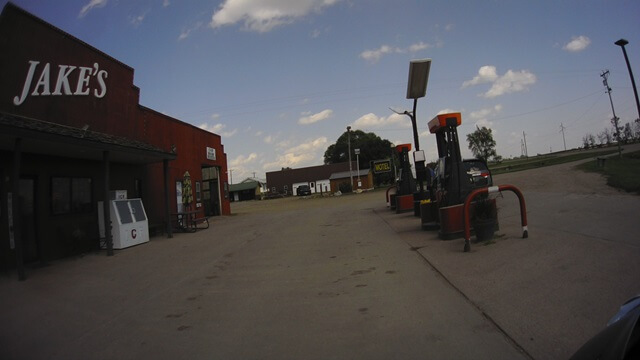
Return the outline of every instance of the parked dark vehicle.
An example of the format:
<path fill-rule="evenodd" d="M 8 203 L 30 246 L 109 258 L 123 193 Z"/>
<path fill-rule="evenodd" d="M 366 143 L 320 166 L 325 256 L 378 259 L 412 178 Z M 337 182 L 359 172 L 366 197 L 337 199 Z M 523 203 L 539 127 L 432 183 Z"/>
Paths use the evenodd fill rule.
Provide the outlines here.
<path fill-rule="evenodd" d="M 617 314 L 610 320 L 605 328 L 580 348 L 570 359 L 573 360 L 589 360 L 593 359 L 612 360 L 640 359 L 640 295 L 631 299 L 621 306 Z"/>
<path fill-rule="evenodd" d="M 491 186 L 493 185 L 491 173 L 487 165 L 483 160 L 477 159 L 467 159 L 462 161 L 466 172 L 469 176 L 474 188 L 477 188 Z"/>
<path fill-rule="evenodd" d="M 307 185 L 300 185 L 299 187 L 298 185 L 296 192 L 297 192 L 297 196 L 302 196 L 311 195 L 311 190 L 309 186 Z"/>

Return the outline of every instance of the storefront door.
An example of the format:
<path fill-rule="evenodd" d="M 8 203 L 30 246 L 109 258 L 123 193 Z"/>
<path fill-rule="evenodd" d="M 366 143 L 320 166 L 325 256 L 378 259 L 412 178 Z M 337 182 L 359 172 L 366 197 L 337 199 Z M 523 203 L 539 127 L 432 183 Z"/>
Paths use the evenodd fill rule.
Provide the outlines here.
<path fill-rule="evenodd" d="M 218 179 L 219 169 L 216 167 L 202 167 L 202 200 L 205 212 L 205 216 L 219 216 L 221 213 L 219 184 Z"/>
<path fill-rule="evenodd" d="M 21 233 L 23 244 L 24 263 L 34 262 L 40 260 L 40 249 L 37 234 L 37 225 L 35 213 L 36 205 L 35 200 L 36 202 L 36 178 L 21 178 L 19 184 L 19 210 L 21 218 L 20 223 Z"/>

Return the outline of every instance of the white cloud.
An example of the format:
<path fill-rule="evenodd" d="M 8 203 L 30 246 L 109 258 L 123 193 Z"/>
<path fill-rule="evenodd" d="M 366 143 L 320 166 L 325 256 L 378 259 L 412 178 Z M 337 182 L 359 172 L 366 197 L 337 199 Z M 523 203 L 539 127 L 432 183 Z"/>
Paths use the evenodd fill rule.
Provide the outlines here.
<path fill-rule="evenodd" d="M 228 138 L 234 136 L 238 131 L 238 129 L 236 128 L 231 131 L 223 132 L 220 134 L 223 138 L 224 137 Z"/>
<path fill-rule="evenodd" d="M 202 123 L 202 124 L 198 126 L 198 127 L 202 129 L 213 133 L 217 133 L 226 127 L 226 125 L 219 123 L 212 126 L 210 124 L 206 123 Z"/>
<path fill-rule="evenodd" d="M 536 83 L 537 79 L 535 75 L 527 70 L 523 70 L 516 72 L 508 69 L 507 73 L 494 82 L 493 86 L 482 97 L 493 98 L 505 94 L 529 90 L 528 86 Z"/>
<path fill-rule="evenodd" d="M 393 47 L 386 45 L 382 45 L 380 48 L 372 50 L 366 50 L 362 52 L 359 56 L 363 59 L 370 62 L 374 63 L 378 61 L 385 55 L 395 53 L 408 53 L 406 52 L 414 53 L 426 49 L 433 47 L 432 45 L 421 41 L 420 42 L 413 44 L 406 48 Z"/>
<path fill-rule="evenodd" d="M 214 13 L 211 21 L 209 25 L 214 28 L 235 24 L 239 22 L 244 22 L 244 30 L 260 32 L 267 32 L 279 26 L 292 23 L 297 19 L 305 16 L 313 12 L 318 12 L 327 7 L 334 5 L 339 0 L 266 0 L 260 1 L 238 0 L 225 0 Z"/>
<path fill-rule="evenodd" d="M 188 28 L 182 30 L 178 38 L 178 42 L 179 41 L 183 40 L 187 38 L 191 35 L 191 33 L 197 30 L 202 27 L 203 23 L 201 22 L 197 22 L 192 26 Z"/>
<path fill-rule="evenodd" d="M 494 82 L 498 78 L 497 71 L 495 66 L 486 65 L 481 67 L 478 71 L 478 75 L 471 80 L 465 81 L 461 87 L 464 88 L 475 85 L 486 83 Z"/>
<path fill-rule="evenodd" d="M 287 153 L 277 157 L 276 161 L 263 164 L 263 169 L 266 171 L 274 170 L 278 170 L 282 168 L 291 167 L 289 168 L 303 167 L 308 164 L 310 165 L 312 160 L 316 157 L 312 154 L 301 154 Z"/>
<path fill-rule="evenodd" d="M 286 151 L 288 153 L 292 153 L 307 152 L 314 151 L 319 149 L 323 149 L 327 143 L 327 137 L 320 137 L 310 141 L 306 143 L 303 143 L 291 148 Z"/>
<path fill-rule="evenodd" d="M 129 22 L 135 27 L 139 26 L 144 20 L 149 11 L 150 10 L 147 10 L 141 14 L 137 16 L 130 16 L 129 18 Z"/>
<path fill-rule="evenodd" d="M 529 85 L 532 85 L 536 83 L 537 79 L 535 75 L 527 70 L 516 71 L 508 70 L 504 75 L 500 76 L 498 74 L 495 66 L 487 65 L 480 68 L 477 75 L 472 80 L 464 81 L 461 88 L 487 83 L 492 83 L 491 89 L 479 96 L 487 98 L 492 98 L 506 94 L 528 90 Z"/>
<path fill-rule="evenodd" d="M 200 128 L 204 130 L 208 131 L 212 133 L 217 134 L 223 137 L 230 137 L 234 136 L 237 132 L 239 130 L 235 129 L 231 131 L 229 131 L 223 132 L 223 129 L 227 128 L 225 124 L 218 123 L 214 125 L 213 126 L 207 123 L 202 123 L 202 124 L 198 126 Z"/>
<path fill-rule="evenodd" d="M 281 150 L 291 146 L 292 141 L 290 140 L 283 140 L 275 144 L 276 148 L 279 150 Z"/>
<path fill-rule="evenodd" d="M 235 158 L 230 160 L 229 163 L 230 177 L 233 176 L 237 180 L 233 180 L 233 183 L 237 183 L 248 177 L 253 176 L 255 168 L 257 167 L 256 163 L 258 163 L 259 156 L 255 153 L 250 153 L 248 156 L 240 155 Z"/>
<path fill-rule="evenodd" d="M 302 125 L 306 125 L 315 123 L 319 121 L 325 120 L 333 116 L 333 111 L 329 109 L 327 109 L 315 114 L 305 113 L 303 113 L 303 115 L 307 115 L 302 117 L 298 120 L 298 123 Z"/>
<path fill-rule="evenodd" d="M 565 50 L 571 52 L 579 52 L 584 50 L 590 45 L 591 41 L 587 36 L 582 35 L 577 37 L 572 37 L 572 40 L 566 44 L 563 48 Z"/>
<path fill-rule="evenodd" d="M 318 153 L 323 153 L 327 146 L 327 137 L 320 137 L 288 149 L 284 151 L 284 154 L 278 156 L 276 160 L 272 162 L 266 163 L 263 165 L 263 169 L 268 171 L 271 170 L 276 170 L 285 167 L 297 168 L 306 166 L 317 165 L 317 157 L 323 155 Z"/>
<path fill-rule="evenodd" d="M 444 114 L 459 112 L 463 112 L 460 110 L 456 110 L 448 108 L 446 108 L 437 112 L 437 115 Z"/>
<path fill-rule="evenodd" d="M 163 3 L 162 7 L 163 6 L 164 7 L 168 7 L 170 5 L 170 1 L 168 0 L 164 0 Z"/>
<path fill-rule="evenodd" d="M 91 0 L 90 2 L 83 7 L 82 8 L 78 16 L 79 18 L 83 18 L 85 16 L 94 8 L 99 8 L 103 7 L 107 4 L 108 0 Z"/>
<path fill-rule="evenodd" d="M 476 121 L 474 125 L 479 128 L 485 127 L 491 129 L 493 128 L 493 122 L 488 120 L 485 118 Z M 493 135 L 497 134 L 496 133 L 495 129 L 493 129 Z"/>
<path fill-rule="evenodd" d="M 412 53 L 427 49 L 431 47 L 431 45 L 429 44 L 427 44 L 421 41 L 421 42 L 409 46 L 408 51 Z"/>
<path fill-rule="evenodd" d="M 473 120 L 482 120 L 488 118 L 486 117 L 494 116 L 502 111 L 503 106 L 499 104 L 491 108 L 484 108 L 476 111 L 472 111 L 469 115 L 469 117 Z"/>
<path fill-rule="evenodd" d="M 253 163 L 257 160 L 258 156 L 256 153 L 252 153 L 247 156 L 241 155 L 240 155 L 230 161 L 229 164 L 232 167 L 238 167 L 252 163 Z"/>
<path fill-rule="evenodd" d="M 392 47 L 386 45 L 382 45 L 380 48 L 373 50 L 369 50 L 363 51 L 360 55 L 360 57 L 367 61 L 372 62 L 377 62 L 383 55 L 391 53 L 395 51 L 395 50 L 391 48 Z"/>
<path fill-rule="evenodd" d="M 379 117 L 373 113 L 369 113 L 362 116 L 355 121 L 351 126 L 355 129 L 365 129 L 380 128 L 392 126 L 406 128 L 411 128 L 411 122 L 408 116 L 401 114 L 392 114 L 388 117 Z"/>

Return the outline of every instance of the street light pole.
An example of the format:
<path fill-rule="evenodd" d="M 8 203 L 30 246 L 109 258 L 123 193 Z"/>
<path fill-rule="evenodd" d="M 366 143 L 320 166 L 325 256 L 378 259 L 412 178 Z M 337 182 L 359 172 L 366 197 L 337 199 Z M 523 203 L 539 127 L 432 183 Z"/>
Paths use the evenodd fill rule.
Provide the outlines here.
<path fill-rule="evenodd" d="M 351 188 L 353 188 L 353 184 L 352 165 L 351 155 L 350 138 L 350 134 L 351 126 L 347 126 L 348 140 L 348 154 L 349 166 L 350 180 L 350 184 Z"/>
<path fill-rule="evenodd" d="M 418 98 L 425 97 L 430 69 L 431 63 L 431 59 L 423 59 L 421 60 L 412 60 L 410 64 L 406 99 L 414 99 L 413 106 L 413 111 L 409 113 L 405 111 L 406 115 L 410 116 L 412 123 L 415 150 L 414 155 L 414 161 L 416 173 L 416 177 L 419 185 L 419 193 L 418 197 L 421 201 L 424 193 L 425 171 L 425 159 L 424 152 L 420 152 L 418 129 L 417 131 L 416 114 L 417 102 Z"/>
<path fill-rule="evenodd" d="M 358 188 L 360 188 L 361 181 L 360 176 L 359 161 L 359 157 L 360 149 L 358 148 L 356 149 L 354 149 L 354 151 L 357 157 L 357 174 Z"/>
<path fill-rule="evenodd" d="M 614 43 L 622 48 L 622 49 L 630 77 L 631 78 L 632 86 L 634 92 L 635 98 L 638 114 L 638 119 L 640 119 L 640 103 L 636 86 L 634 78 L 630 64 L 625 47 L 628 43 L 628 41 L 624 39 L 619 40 Z"/>

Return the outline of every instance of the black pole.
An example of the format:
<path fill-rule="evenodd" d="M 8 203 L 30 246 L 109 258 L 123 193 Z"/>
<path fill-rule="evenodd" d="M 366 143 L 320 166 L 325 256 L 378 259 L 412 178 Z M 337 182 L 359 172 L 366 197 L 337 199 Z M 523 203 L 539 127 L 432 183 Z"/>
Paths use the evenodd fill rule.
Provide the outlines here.
<path fill-rule="evenodd" d="M 24 281 L 26 278 L 24 264 L 23 245 L 21 221 L 22 220 L 20 203 L 20 179 L 21 157 L 21 139 L 16 137 L 14 147 L 14 164 L 12 178 L 12 199 L 13 227 L 16 255 L 16 263 L 19 281 Z"/>
<path fill-rule="evenodd" d="M 105 222 L 105 232 L 107 251 L 107 256 L 114 256 L 113 248 L 112 229 L 110 211 L 110 198 L 109 194 L 110 184 L 110 164 L 109 160 L 110 156 L 109 151 L 103 151 L 104 181 L 104 197 L 103 206 Z"/>
<path fill-rule="evenodd" d="M 172 227 L 169 208 L 169 176 L 168 159 L 163 159 L 163 168 L 164 188 L 165 210 L 165 218 L 167 237 L 171 238 L 173 237 L 172 232 Z"/>
<path fill-rule="evenodd" d="M 640 103 L 636 86 L 634 78 L 630 64 L 625 47 L 626 43 L 629 43 L 625 40 L 621 46 L 626 63 L 631 80 L 635 98 L 638 114 L 638 119 L 640 119 Z M 621 43 L 622 39 L 615 43 L 617 44 Z"/>
<path fill-rule="evenodd" d="M 424 187 L 423 180 L 424 182 L 425 165 L 423 160 L 415 161 L 415 155 L 414 157 L 414 162 L 416 173 L 416 179 L 418 183 L 419 189 L 419 195 L 421 201 L 422 199 L 422 195 L 424 192 Z M 415 152 L 420 151 L 419 138 L 417 127 L 416 113 L 417 105 L 417 98 L 414 98 L 413 111 L 411 114 L 406 114 L 410 116 L 412 122 L 414 142 L 415 146 Z"/>
<path fill-rule="evenodd" d="M 418 133 L 417 129 L 416 118 L 417 98 L 414 101 L 413 107 L 413 111 L 410 116 L 412 122 L 413 132 L 414 142 L 415 146 L 415 150 L 418 151 L 420 150 Z"/>

